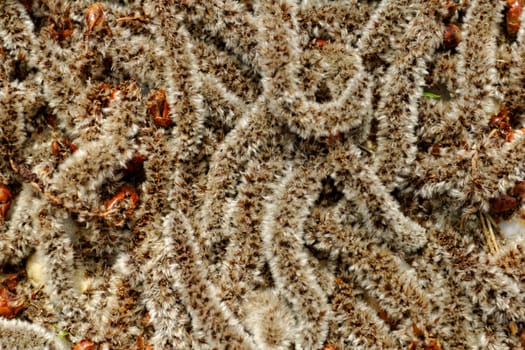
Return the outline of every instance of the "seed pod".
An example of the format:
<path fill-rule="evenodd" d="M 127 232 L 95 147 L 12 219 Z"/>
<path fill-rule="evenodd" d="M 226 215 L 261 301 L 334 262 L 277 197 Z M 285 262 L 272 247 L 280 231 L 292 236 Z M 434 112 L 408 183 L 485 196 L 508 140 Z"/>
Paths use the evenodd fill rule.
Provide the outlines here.
<path fill-rule="evenodd" d="M 147 106 L 149 112 L 153 118 L 154 122 L 158 125 L 164 127 L 169 127 L 171 124 L 171 119 L 169 115 L 169 106 L 166 100 L 166 91 L 162 89 L 158 89 L 153 92 L 149 98 Z"/>
<path fill-rule="evenodd" d="M 104 22 L 105 21 L 104 14 L 104 8 L 101 3 L 96 3 L 94 4 L 93 4 L 87 9 L 86 16 L 87 32 L 91 32 L 94 28 L 101 26 Z"/>
<path fill-rule="evenodd" d="M 5 186 L 2 184 L 0 184 L 0 221 L 4 220 L 7 214 L 7 212 L 11 204 L 11 198 L 12 198 L 10 190 Z"/>
<path fill-rule="evenodd" d="M 517 204 L 517 199 L 512 196 L 505 194 L 504 194 L 492 199 L 490 203 L 490 212 L 494 214 L 498 214 L 510 211 L 516 208 Z"/>
<path fill-rule="evenodd" d="M 104 9 L 103 5 L 100 3 L 94 3 L 87 9 L 86 14 L 86 26 L 87 26 L 85 34 L 89 34 L 93 31 L 97 31 L 102 29 L 106 29 L 105 30 L 107 34 L 111 34 L 111 31 L 107 24 L 105 20 Z"/>
<path fill-rule="evenodd" d="M 520 17 L 525 1 L 523 0 L 507 0 L 506 2 L 508 8 L 506 14 L 506 25 L 507 33 L 511 36 L 516 36 L 519 30 L 520 26 Z"/>
<path fill-rule="evenodd" d="M 444 25 L 446 26 L 445 27 L 443 35 L 443 44 L 446 49 L 451 50 L 449 49 L 454 49 L 461 41 L 461 31 L 455 24 L 449 23 Z"/>

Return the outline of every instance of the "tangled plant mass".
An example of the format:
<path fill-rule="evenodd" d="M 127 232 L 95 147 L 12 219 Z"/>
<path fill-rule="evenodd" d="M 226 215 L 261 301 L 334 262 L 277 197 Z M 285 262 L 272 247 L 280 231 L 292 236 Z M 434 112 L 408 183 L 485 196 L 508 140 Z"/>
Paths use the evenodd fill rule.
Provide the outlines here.
<path fill-rule="evenodd" d="M 0 10 L 0 259 L 0 348 L 109 349 L 514 349 L 525 346 L 524 232 L 525 140 L 525 34 L 521 1 L 467 0 L 296 1 L 222 0 L 149 0 L 123 1 L 3 0 Z"/>

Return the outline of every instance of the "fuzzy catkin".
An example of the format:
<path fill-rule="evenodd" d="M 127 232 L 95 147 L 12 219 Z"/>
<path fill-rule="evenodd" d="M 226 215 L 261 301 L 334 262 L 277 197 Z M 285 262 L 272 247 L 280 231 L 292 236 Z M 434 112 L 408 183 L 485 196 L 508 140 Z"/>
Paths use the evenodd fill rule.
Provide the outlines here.
<path fill-rule="evenodd" d="M 525 333 L 524 236 L 495 237 L 499 250 L 490 252 L 481 219 L 489 214 L 501 222 L 512 213 L 493 214 L 494 200 L 505 193 L 518 198 L 513 186 L 525 179 L 524 28 L 513 37 L 506 29 L 506 1 L 481 0 L 376 0 L 370 1 L 152 0 L 100 1 L 104 15 L 89 30 L 85 15 L 95 2 L 4 0 L 0 10 L 0 184 L 9 190 L 0 207 L 8 209 L 0 221 L 0 287 L 5 289 L 9 272 L 17 274 L 16 292 L 28 302 L 15 321 L 0 319 L 0 347 L 19 347 L 68 349 L 84 338 L 95 342 L 100 349 L 207 349 L 390 349 L 449 348 L 518 349 Z M 447 47 L 443 31 L 451 22 L 459 27 L 459 45 Z M 505 108 L 509 120 L 499 125 L 492 118 Z M 153 114 L 168 118 L 170 125 L 159 125 Z M 524 209 L 523 199 L 517 199 L 516 216 Z M 153 101 L 160 91 L 166 92 L 166 101 Z"/>

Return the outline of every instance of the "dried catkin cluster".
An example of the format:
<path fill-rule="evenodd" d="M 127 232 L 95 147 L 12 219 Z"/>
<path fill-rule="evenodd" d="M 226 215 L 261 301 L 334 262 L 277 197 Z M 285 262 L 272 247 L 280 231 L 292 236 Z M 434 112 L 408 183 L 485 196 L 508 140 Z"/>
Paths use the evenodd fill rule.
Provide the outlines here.
<path fill-rule="evenodd" d="M 524 0 L 374 0 L 364 1 L 162 0 L 82 1 L 50 0 L 1 0 L 0 15 L 0 349 L 326 349 L 517 349 L 525 346 L 525 58 Z"/>

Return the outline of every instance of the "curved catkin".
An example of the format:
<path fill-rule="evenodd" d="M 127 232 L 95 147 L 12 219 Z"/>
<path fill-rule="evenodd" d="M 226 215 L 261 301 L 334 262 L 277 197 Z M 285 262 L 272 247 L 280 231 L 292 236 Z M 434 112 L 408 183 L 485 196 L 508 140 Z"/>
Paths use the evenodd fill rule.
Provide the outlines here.
<path fill-rule="evenodd" d="M 441 39 L 442 26 L 438 18 L 432 18 L 431 13 L 433 3 L 423 2 L 412 4 L 419 12 L 409 24 L 405 32 L 399 39 L 402 42 L 414 42 L 415 44 L 399 51 L 399 55 L 393 58 L 394 64 L 386 71 L 383 86 L 379 88 L 380 99 L 378 108 L 377 157 L 374 164 L 383 182 L 391 189 L 398 185 L 397 178 L 408 164 L 412 163 L 415 156 L 415 140 L 414 131 L 417 121 L 417 111 L 416 106 L 424 84 L 424 74 L 426 74 L 426 64 L 430 59 L 432 53 L 439 46 Z M 413 40 L 412 37 L 421 37 L 421 35 L 429 36 L 424 40 Z M 392 174 L 386 169 L 400 169 Z M 391 165 L 392 161 L 397 163 L 396 168 Z M 393 101 L 391 95 L 397 96 Z M 387 179 L 394 179 L 393 183 Z M 391 152 L 400 152 L 394 155 Z M 388 148 L 390 152 L 386 152 Z"/>
<path fill-rule="evenodd" d="M 51 331 L 42 326 L 25 321 L 15 319 L 13 320 L 9 320 L 2 318 L 0 321 L 0 328 L 3 336 L 0 339 L 0 346 L 3 348 L 17 349 L 18 348 L 38 348 L 52 350 L 64 350 L 69 349 L 69 345 L 63 340 L 58 337 Z"/>
<path fill-rule="evenodd" d="M 252 0 L 125 0 L 121 1 L 3 0 L 0 9 L 0 348 L 74 349 L 92 346 L 97 349 L 259 349 L 263 350 L 424 349 L 514 349 L 522 347 L 525 335 L 524 248 L 525 116 L 525 28 L 521 1 L 462 0 L 276 1 Z"/>
<path fill-rule="evenodd" d="M 262 54 L 261 59 L 261 73 L 265 90 L 270 94 L 265 96 L 269 102 L 270 109 L 278 118 L 282 118 L 289 126 L 291 130 L 304 138 L 326 136 L 340 132 L 346 132 L 351 128 L 359 126 L 364 115 L 356 114 L 360 107 L 367 104 L 369 96 L 363 73 L 364 68 L 359 57 L 345 47 L 339 49 L 345 53 L 340 58 L 337 63 L 343 66 L 348 75 L 340 92 L 333 92 L 337 95 L 330 101 L 323 103 L 308 100 L 297 84 L 301 51 L 299 43 L 298 29 L 296 23 L 283 22 L 278 28 L 277 38 L 268 37 L 270 32 L 263 30 L 259 31 L 259 50 Z M 296 10 L 292 4 L 284 3 L 279 6 L 275 4 L 267 8 L 267 18 L 263 18 L 263 24 L 266 28 L 273 24 L 274 18 L 293 18 L 293 14 Z M 286 38 L 290 44 L 286 46 L 279 45 L 279 37 Z"/>
<path fill-rule="evenodd" d="M 309 174 L 304 166 L 291 163 L 297 170 L 288 170 L 282 181 L 274 191 L 275 198 L 266 207 L 261 230 L 265 251 L 276 287 L 281 290 L 290 303 L 298 318 L 297 323 L 298 333 L 295 340 L 302 348 L 318 348 L 327 331 L 327 320 L 329 313 L 326 300 L 322 297 L 323 293 L 320 287 L 313 277 L 313 272 L 311 267 L 305 264 L 307 260 L 306 252 L 302 251 L 301 245 L 303 245 L 302 232 L 303 223 L 315 198 L 311 193 L 319 189 L 320 185 L 315 176 L 315 171 Z M 287 216 L 289 220 L 282 219 Z M 319 166 L 312 163 L 314 167 Z"/>

